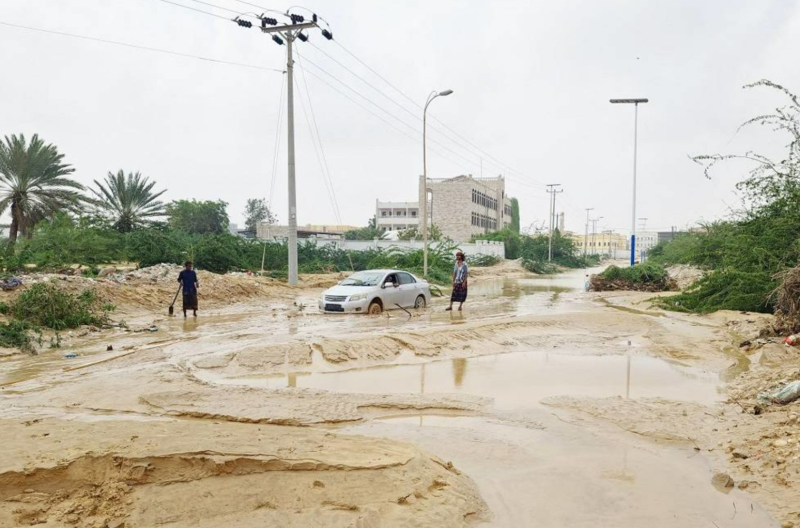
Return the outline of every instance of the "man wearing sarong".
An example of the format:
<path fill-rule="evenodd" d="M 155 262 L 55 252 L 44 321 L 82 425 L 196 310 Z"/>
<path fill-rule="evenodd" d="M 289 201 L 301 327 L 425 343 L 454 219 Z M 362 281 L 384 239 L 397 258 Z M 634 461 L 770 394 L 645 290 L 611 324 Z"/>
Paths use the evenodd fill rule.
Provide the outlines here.
<path fill-rule="evenodd" d="M 453 274 L 453 288 L 449 307 L 445 310 L 452 310 L 454 302 L 458 302 L 459 306 L 458 311 L 462 310 L 463 304 L 466 300 L 468 291 L 468 268 L 464 255 L 460 250 L 456 254 L 456 261 Z"/>
<path fill-rule="evenodd" d="M 197 315 L 198 306 L 197 289 L 199 284 L 196 272 L 192 268 L 192 261 L 185 261 L 185 269 L 179 273 L 178 280 L 182 285 L 183 297 L 182 295 L 183 305 L 183 313 L 185 318 L 187 315 L 187 310 L 192 310 L 195 318 Z"/>

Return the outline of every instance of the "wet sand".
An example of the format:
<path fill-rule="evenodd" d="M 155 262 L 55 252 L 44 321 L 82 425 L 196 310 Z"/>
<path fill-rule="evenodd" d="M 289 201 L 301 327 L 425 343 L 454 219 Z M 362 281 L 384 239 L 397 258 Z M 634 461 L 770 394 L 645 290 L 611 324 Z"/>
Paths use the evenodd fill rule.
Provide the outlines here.
<path fill-rule="evenodd" d="M 582 291 L 584 271 L 535 278 L 512 270 L 497 277 L 479 273 L 470 285 L 470 297 L 463 313 L 445 313 L 443 299 L 419 313 L 390 312 L 380 317 L 324 315 L 315 310 L 319 287 L 300 288 L 206 311 L 196 320 L 131 310 L 131 320 L 159 327 L 157 333 L 105 332 L 68 340 L 69 349 L 0 359 L 1 440 L 13 448 L 0 458 L 0 524 L 13 526 L 42 521 L 45 526 L 314 526 L 631 526 L 778 526 L 771 514 L 783 520 L 792 514 L 783 497 L 764 501 L 769 484 L 719 491 L 710 483 L 716 471 L 732 470 L 712 430 L 732 427 L 726 383 L 751 365 L 748 357 L 730 348 L 731 334 L 725 316 L 702 318 L 653 310 L 638 296 L 589 294 Z M 79 354 L 76 359 L 64 359 L 66 350 Z"/>

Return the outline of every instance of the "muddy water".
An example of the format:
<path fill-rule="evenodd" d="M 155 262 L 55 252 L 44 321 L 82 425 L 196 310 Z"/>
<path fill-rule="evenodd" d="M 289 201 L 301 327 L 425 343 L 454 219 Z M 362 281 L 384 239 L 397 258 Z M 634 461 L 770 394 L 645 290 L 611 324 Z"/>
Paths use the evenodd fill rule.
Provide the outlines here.
<path fill-rule="evenodd" d="M 280 375 L 205 379 L 213 383 L 270 387 L 304 387 L 351 393 L 451 393 L 487 396 L 495 400 L 491 411 L 482 416 L 454 416 L 378 411 L 375 419 L 357 425 L 339 428 L 339 432 L 391 438 L 411 442 L 452 463 L 476 482 L 494 515 L 491 527 L 597 527 L 681 527 L 686 526 L 751 527 L 774 526 L 768 516 L 738 491 L 723 495 L 711 486 L 712 467 L 707 459 L 691 450 L 662 446 L 565 411 L 556 410 L 540 403 L 545 398 L 559 395 L 634 398 L 657 397 L 709 404 L 721 399 L 719 375 L 639 354 L 607 355 L 582 348 L 580 354 L 566 346 L 556 351 L 537 349 L 491 356 L 434 360 L 403 354 L 391 365 L 355 369 L 337 366 L 335 372 L 318 357 L 308 369 L 288 368 Z M 577 317 L 591 317 L 592 310 L 605 309 L 583 292 L 584 271 L 555 276 L 529 279 L 482 279 L 471 282 L 469 300 L 463 313 L 444 313 L 445 299 L 439 299 L 427 310 L 411 317 L 397 311 L 378 317 L 322 315 L 315 312 L 316 296 L 301 292 L 293 306 L 248 305 L 192 319 L 158 318 L 158 332 L 129 339 L 137 346 L 181 340 L 162 349 L 167 362 L 175 363 L 231 349 L 241 342 L 268 343 L 274 340 L 341 338 L 367 329 L 371 332 L 451 326 L 482 319 L 553 313 L 575 313 Z M 78 351 L 80 358 L 66 361 L 60 351 L 33 358 L 13 358 L 0 364 L 0 381 L 51 375 L 60 380 L 65 366 L 94 362 L 118 354 L 121 347 L 109 354 L 98 341 Z M 626 353 L 627 342 L 621 340 L 619 350 Z"/>
<path fill-rule="evenodd" d="M 301 371 L 258 377 L 229 378 L 218 382 L 271 388 L 300 387 L 350 393 L 461 393 L 492 397 L 499 408 L 508 409 L 536 406 L 540 400 L 549 396 L 565 395 L 595 397 L 656 397 L 712 403 L 719 400 L 721 385 L 717 374 L 699 371 L 659 359 L 639 356 L 592 356 L 532 351 L 410 364 L 401 364 L 333 372 Z"/>

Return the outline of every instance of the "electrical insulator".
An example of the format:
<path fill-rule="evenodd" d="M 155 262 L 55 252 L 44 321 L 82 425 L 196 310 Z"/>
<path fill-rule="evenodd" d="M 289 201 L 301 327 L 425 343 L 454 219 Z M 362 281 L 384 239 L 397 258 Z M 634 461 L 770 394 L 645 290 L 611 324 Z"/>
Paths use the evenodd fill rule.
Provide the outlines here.
<path fill-rule="evenodd" d="M 322 35 L 327 39 L 330 40 L 334 39 L 333 38 L 332 32 L 328 31 L 327 29 L 323 29 L 322 31 Z"/>
<path fill-rule="evenodd" d="M 304 17 L 301 15 L 294 14 L 290 14 L 291 21 L 295 24 L 304 22 Z"/>
<path fill-rule="evenodd" d="M 252 23 L 250 21 L 238 19 L 237 21 L 236 19 L 237 24 L 242 27 L 250 28 L 252 27 Z"/>
<path fill-rule="evenodd" d="M 261 20 L 262 28 L 268 26 L 266 25 L 270 25 L 274 26 L 278 23 L 276 19 L 267 17 L 262 17 Z"/>
<path fill-rule="evenodd" d="M 284 43 L 283 39 L 277 35 L 273 35 L 272 38 L 273 41 L 280 45 L 283 45 Z"/>
<path fill-rule="evenodd" d="M 309 37 L 301 32 L 302 33 L 298 33 L 297 37 L 303 42 L 307 42 L 309 38 Z"/>
<path fill-rule="evenodd" d="M 315 24 L 318 20 L 318 18 L 316 14 L 314 12 L 312 19 Z"/>

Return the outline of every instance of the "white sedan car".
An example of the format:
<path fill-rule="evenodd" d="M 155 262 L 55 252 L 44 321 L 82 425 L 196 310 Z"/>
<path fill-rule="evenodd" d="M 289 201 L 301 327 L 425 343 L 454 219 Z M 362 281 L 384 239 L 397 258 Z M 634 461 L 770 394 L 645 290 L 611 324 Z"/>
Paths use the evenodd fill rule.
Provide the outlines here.
<path fill-rule="evenodd" d="M 428 282 L 418 278 L 408 272 L 400 270 L 368 270 L 355 273 L 324 292 L 319 301 L 319 309 L 327 313 L 360 313 L 379 314 L 384 310 L 398 308 L 423 308 L 431 301 L 431 294 Z"/>

